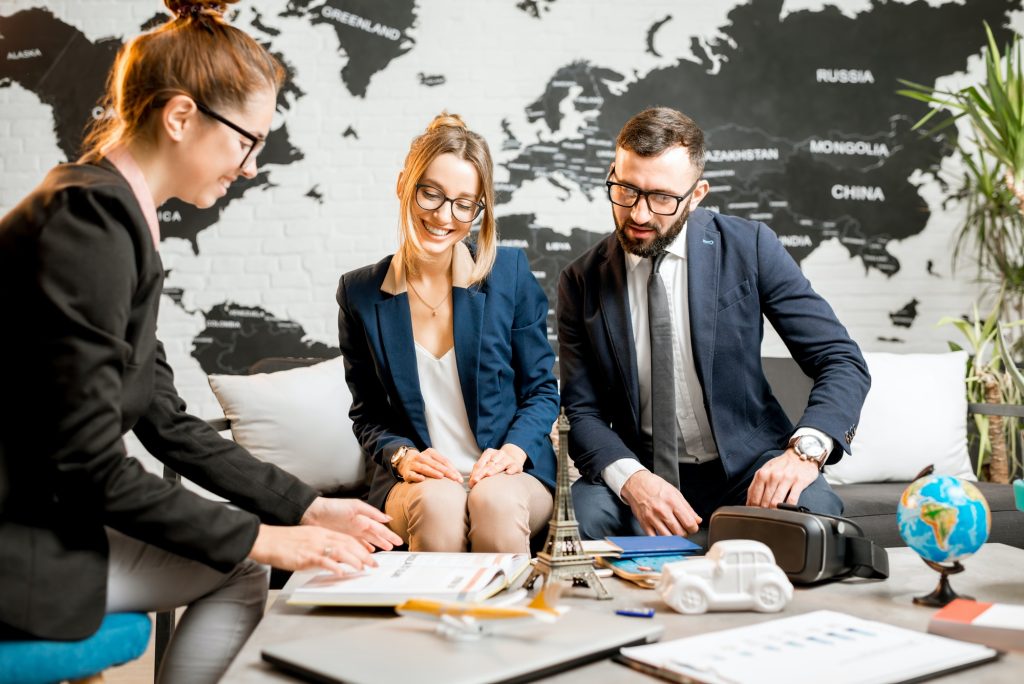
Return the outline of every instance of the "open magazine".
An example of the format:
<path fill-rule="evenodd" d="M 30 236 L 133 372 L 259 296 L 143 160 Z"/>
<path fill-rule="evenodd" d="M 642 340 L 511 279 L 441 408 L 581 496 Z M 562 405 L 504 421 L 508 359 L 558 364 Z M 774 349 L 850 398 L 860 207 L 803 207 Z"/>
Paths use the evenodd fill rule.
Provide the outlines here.
<path fill-rule="evenodd" d="M 315 576 L 293 592 L 287 603 L 295 605 L 350 606 L 395 606 L 412 597 L 442 600 L 476 602 L 489 597 L 507 587 L 529 566 L 530 556 L 525 553 L 450 553 L 428 552 L 380 552 L 373 555 L 379 566 L 340 577 L 325 572 Z"/>

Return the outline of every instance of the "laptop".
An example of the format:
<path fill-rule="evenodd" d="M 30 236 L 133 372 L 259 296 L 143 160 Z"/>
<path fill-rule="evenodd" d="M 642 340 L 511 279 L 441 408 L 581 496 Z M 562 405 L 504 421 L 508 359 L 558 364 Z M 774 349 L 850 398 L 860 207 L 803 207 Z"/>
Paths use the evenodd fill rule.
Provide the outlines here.
<path fill-rule="evenodd" d="M 289 642 L 262 650 L 262 658 L 281 670 L 309 681 L 333 684 L 378 684 L 382 682 L 403 682 L 419 684 L 475 684 L 528 681 L 614 655 L 620 647 L 658 641 L 664 627 L 648 619 L 618 616 L 611 613 L 572 608 L 555 623 L 522 625 L 511 631 L 485 635 L 476 640 L 451 640 L 435 633 L 436 623 L 407 617 L 387 619 L 321 636 Z"/>

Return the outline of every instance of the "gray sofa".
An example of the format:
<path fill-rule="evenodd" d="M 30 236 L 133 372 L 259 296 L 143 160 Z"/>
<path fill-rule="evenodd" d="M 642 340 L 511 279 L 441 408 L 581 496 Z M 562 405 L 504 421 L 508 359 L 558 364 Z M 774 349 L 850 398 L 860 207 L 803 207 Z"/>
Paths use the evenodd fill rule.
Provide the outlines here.
<path fill-rule="evenodd" d="M 834 489 L 844 502 L 844 516 L 853 520 L 863 528 L 866 535 L 880 545 L 889 547 L 905 545 L 897 530 L 896 514 L 899 497 L 910 482 L 881 482 L 872 483 L 837 485 Z M 988 502 L 992 516 L 992 527 L 988 541 L 1024 548 L 1024 513 L 1016 509 L 1012 486 L 983 482 L 976 484 Z M 812 383 L 790 358 L 764 358 L 762 362 L 767 377 L 775 395 L 791 419 L 795 422 L 803 412 Z M 990 410 L 984 406 L 971 405 L 971 410 L 985 412 Z M 1006 407 L 1023 411 L 1024 407 Z"/>

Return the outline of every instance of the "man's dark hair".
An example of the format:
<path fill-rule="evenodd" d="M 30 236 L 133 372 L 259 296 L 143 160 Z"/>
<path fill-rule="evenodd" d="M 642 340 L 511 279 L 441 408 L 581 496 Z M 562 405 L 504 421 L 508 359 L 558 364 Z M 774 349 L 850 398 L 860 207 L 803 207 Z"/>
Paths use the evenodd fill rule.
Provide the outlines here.
<path fill-rule="evenodd" d="M 703 171 L 706 154 L 704 135 L 699 126 L 690 118 L 677 110 L 666 107 L 651 107 L 633 116 L 623 127 L 616 140 L 616 145 L 644 157 L 656 156 L 673 146 L 681 145 L 687 148 L 690 160 L 700 175 Z"/>

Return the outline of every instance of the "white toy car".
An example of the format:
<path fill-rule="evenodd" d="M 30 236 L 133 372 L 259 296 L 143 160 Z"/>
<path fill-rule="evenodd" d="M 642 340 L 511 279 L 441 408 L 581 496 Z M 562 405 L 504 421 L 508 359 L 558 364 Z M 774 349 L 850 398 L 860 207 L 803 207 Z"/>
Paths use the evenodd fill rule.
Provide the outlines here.
<path fill-rule="evenodd" d="M 719 541 L 712 546 L 705 556 L 666 564 L 663 568 L 657 591 L 668 606 L 683 614 L 702 614 L 709 610 L 754 610 L 760 612 L 779 612 L 792 597 L 793 587 L 783 571 L 776 565 L 772 551 L 763 542 L 736 539 Z"/>

